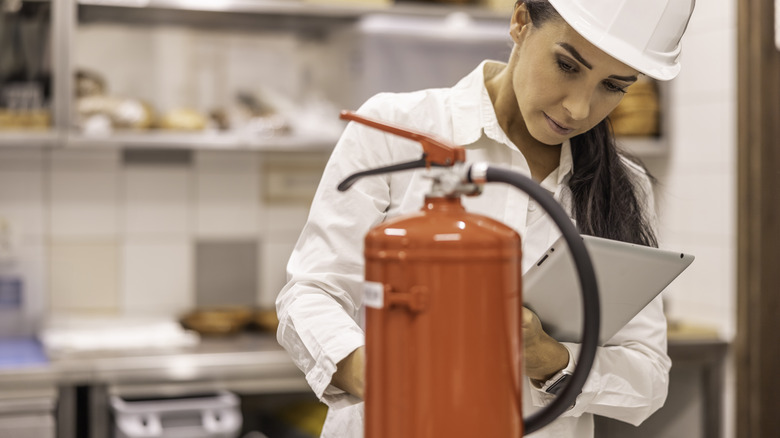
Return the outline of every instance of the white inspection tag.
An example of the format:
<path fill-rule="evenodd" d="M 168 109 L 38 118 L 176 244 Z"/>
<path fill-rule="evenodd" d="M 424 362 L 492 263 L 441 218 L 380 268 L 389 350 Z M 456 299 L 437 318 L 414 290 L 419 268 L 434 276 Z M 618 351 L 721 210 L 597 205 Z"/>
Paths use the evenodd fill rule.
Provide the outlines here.
<path fill-rule="evenodd" d="M 366 281 L 364 284 L 364 295 L 363 302 L 364 306 L 377 309 L 380 309 L 384 307 L 384 287 L 383 283 Z"/>

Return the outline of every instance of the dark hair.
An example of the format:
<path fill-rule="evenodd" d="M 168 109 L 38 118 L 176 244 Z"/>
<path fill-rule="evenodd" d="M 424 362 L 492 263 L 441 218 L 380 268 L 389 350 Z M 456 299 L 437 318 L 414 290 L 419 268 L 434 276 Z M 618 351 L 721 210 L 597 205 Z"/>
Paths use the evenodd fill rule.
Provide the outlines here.
<path fill-rule="evenodd" d="M 572 202 L 574 218 L 581 233 L 644 245 L 658 247 L 657 240 L 645 208 L 640 201 L 640 196 L 644 197 L 650 194 L 643 193 L 637 179 L 637 171 L 622 159 L 618 152 L 610 122 L 608 116 L 590 130 L 571 139 L 571 148 L 573 160 L 573 174 L 568 184 L 573 196 Z M 538 27 L 548 20 L 561 17 L 547 0 L 518 0 L 518 4 L 525 3 L 532 23 Z M 653 183 L 654 180 L 637 158 L 622 154 L 642 168 Z"/>

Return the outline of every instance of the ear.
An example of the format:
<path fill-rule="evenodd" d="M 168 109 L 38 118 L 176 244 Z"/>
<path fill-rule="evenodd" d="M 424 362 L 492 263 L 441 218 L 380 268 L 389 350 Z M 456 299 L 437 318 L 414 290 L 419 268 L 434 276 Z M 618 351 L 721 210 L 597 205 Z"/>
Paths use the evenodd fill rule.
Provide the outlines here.
<path fill-rule="evenodd" d="M 527 7 L 524 2 L 518 2 L 515 7 L 511 18 L 510 27 L 510 35 L 515 44 L 520 43 L 524 36 L 528 31 L 531 22 Z"/>

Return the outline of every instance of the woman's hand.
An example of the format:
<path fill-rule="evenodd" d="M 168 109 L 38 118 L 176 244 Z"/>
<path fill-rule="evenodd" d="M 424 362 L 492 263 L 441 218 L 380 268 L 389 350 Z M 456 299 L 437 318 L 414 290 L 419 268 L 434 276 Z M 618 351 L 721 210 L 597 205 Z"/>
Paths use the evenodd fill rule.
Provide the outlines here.
<path fill-rule="evenodd" d="M 524 340 L 524 348 L 525 372 L 527 376 L 535 380 L 546 381 L 559 371 L 567 366 L 569 359 L 568 350 L 560 343 L 548 335 L 543 329 L 540 321 L 536 314 L 523 306 L 522 324 Z"/>
<path fill-rule="evenodd" d="M 333 375 L 331 383 L 335 386 L 363 400 L 364 396 L 365 360 L 365 347 L 359 347 L 342 360 L 337 365 L 337 370 Z"/>

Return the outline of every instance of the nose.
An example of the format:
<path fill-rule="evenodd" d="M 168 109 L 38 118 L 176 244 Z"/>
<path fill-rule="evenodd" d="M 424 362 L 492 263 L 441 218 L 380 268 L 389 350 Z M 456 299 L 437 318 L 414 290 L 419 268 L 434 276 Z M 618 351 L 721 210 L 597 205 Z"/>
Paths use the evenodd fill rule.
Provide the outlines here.
<path fill-rule="evenodd" d="M 589 87 L 578 86 L 574 86 L 565 97 L 563 103 L 563 107 L 571 118 L 576 121 L 586 120 L 589 115 L 590 114 L 593 92 Z"/>

